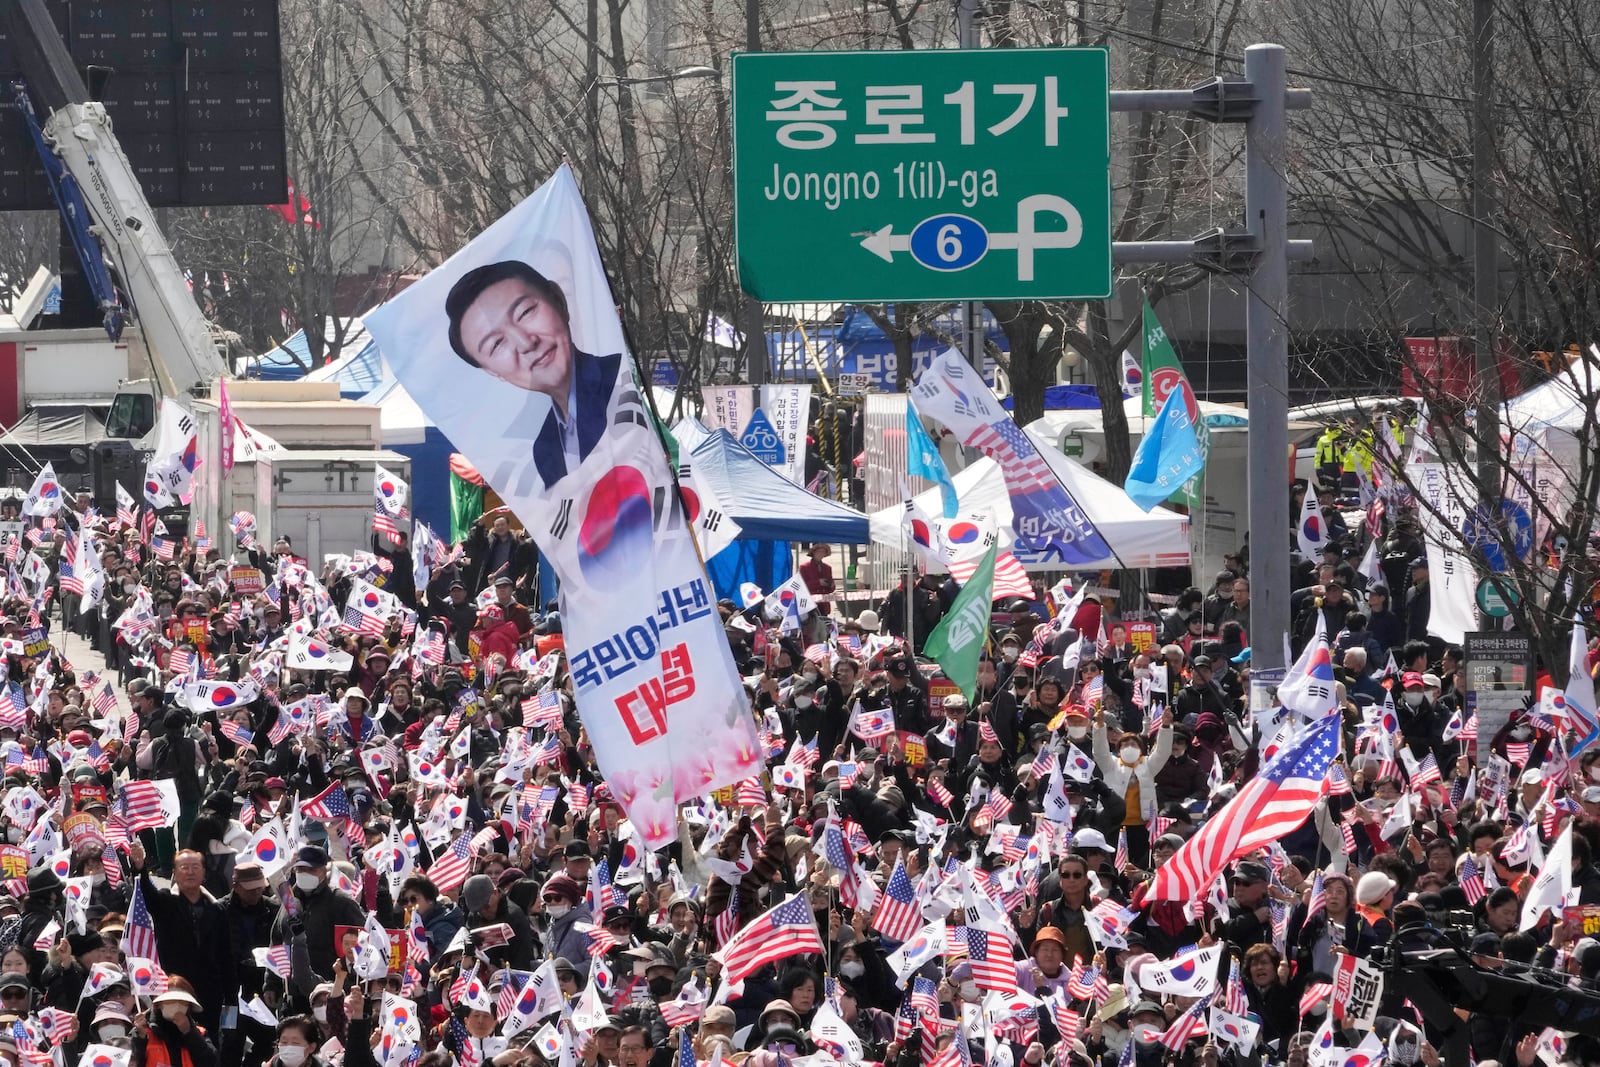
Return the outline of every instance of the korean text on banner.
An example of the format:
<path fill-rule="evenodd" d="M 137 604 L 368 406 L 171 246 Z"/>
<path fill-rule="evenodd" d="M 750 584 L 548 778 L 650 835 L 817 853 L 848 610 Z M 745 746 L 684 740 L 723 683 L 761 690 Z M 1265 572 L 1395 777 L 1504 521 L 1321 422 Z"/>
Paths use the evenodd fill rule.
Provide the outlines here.
<path fill-rule="evenodd" d="M 401 383 L 517 514 L 532 520 L 530 532 L 560 577 L 562 618 L 579 713 L 593 742 L 602 771 L 649 848 L 675 838 L 675 804 L 759 772 L 762 762 L 754 727 L 706 577 L 683 516 L 669 463 L 629 369 L 621 330 L 587 214 L 570 169 L 562 167 L 539 190 L 410 289 L 365 319 Z M 707 747 L 702 739 L 715 735 L 724 742 Z"/>

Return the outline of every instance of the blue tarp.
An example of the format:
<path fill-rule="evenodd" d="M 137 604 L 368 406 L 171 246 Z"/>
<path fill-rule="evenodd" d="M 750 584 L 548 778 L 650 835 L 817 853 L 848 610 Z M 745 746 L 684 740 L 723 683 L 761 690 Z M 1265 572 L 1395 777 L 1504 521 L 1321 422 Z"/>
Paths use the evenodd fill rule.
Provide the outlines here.
<path fill-rule="evenodd" d="M 304 381 L 334 381 L 339 384 L 341 396 L 352 399 L 359 398 L 375 390 L 384 382 L 383 363 L 376 342 L 367 337 L 365 344 L 352 348 L 347 347 L 338 359 L 305 375 Z"/>
<path fill-rule="evenodd" d="M 870 540 L 868 517 L 840 503 L 817 496 L 798 486 L 746 449 L 725 430 L 718 429 L 693 449 L 690 459 L 696 476 L 705 478 L 741 529 L 740 539 L 752 541 L 792 541 L 865 544 Z"/>
<path fill-rule="evenodd" d="M 1066 384 L 1047 387 L 1044 394 L 1044 410 L 1098 410 L 1101 406 L 1095 386 L 1083 384 Z M 1015 399 L 1009 395 L 1001 400 L 1001 405 L 1008 411 L 1013 409 Z"/>

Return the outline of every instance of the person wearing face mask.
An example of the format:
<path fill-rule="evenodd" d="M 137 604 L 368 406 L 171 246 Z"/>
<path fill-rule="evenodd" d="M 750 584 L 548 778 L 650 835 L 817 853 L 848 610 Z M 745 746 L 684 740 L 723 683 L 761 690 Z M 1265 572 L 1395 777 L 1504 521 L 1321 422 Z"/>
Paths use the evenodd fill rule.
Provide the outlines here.
<path fill-rule="evenodd" d="M 970 762 L 979 744 L 979 725 L 970 720 L 968 702 L 962 694 L 956 693 L 943 698 L 942 705 L 943 721 L 925 734 L 925 743 L 929 760 L 949 759 L 952 767 L 964 767 Z"/>
<path fill-rule="evenodd" d="M 1173 742 L 1173 715 L 1170 707 L 1164 710 L 1154 744 L 1147 756 L 1144 747 L 1144 738 L 1138 733 L 1123 733 L 1115 753 L 1111 750 L 1105 719 L 1105 710 L 1097 708 L 1092 740 L 1094 757 L 1108 789 L 1123 796 L 1126 808 L 1121 824 L 1127 835 L 1130 859 L 1136 867 L 1144 867 L 1148 858 L 1148 824 L 1158 807 L 1156 778 L 1169 760 Z"/>
<path fill-rule="evenodd" d="M 326 1067 L 325 1062 L 314 1053 L 319 1044 L 320 1036 L 316 1020 L 303 1014 L 282 1019 L 277 1027 L 277 1038 L 272 1061 L 273 1067 Z"/>
<path fill-rule="evenodd" d="M 92 1042 L 122 1049 L 131 1049 L 132 1019 L 118 1003 L 104 1003 L 96 1010 L 92 1019 L 91 1028 L 93 1033 Z"/>
<path fill-rule="evenodd" d="M 218 1056 L 206 1030 L 197 1020 L 202 1010 L 200 1003 L 192 993 L 180 987 L 189 984 L 178 979 L 167 992 L 157 995 L 152 1002 L 152 1012 L 142 1017 L 143 1025 L 136 1022 L 131 1042 L 134 1062 L 146 1067 L 218 1067 Z"/>
<path fill-rule="evenodd" d="M 228 923 L 230 944 L 235 954 L 242 999 L 246 1002 L 266 988 L 268 972 L 255 964 L 254 949 L 272 946 L 272 928 L 281 903 L 269 890 L 268 881 L 261 866 L 253 862 L 238 865 L 232 871 L 231 892 L 220 901 Z M 262 1062 L 274 1036 L 270 1029 L 248 1015 L 240 1014 L 237 1027 L 225 1029 L 219 1039 L 221 1056 L 229 1063 L 255 1067 Z M 291 979 L 301 994 L 310 991 L 313 981 L 305 948 L 303 928 L 291 918 L 292 949 L 291 954 Z M 247 1038 L 252 1044 L 252 1055 L 245 1057 L 244 1050 Z"/>
<path fill-rule="evenodd" d="M 544 885 L 542 891 L 544 910 L 550 920 L 550 926 L 545 935 L 546 948 L 551 955 L 572 960 L 588 959 L 588 937 L 576 924 L 592 924 L 594 920 L 587 904 L 583 903 L 584 892 L 577 882 L 564 874 L 552 876 Z"/>
<path fill-rule="evenodd" d="M 363 927 L 367 914 L 353 898 L 329 885 L 328 854 L 323 846 L 311 844 L 299 848 L 293 867 L 293 917 L 287 901 L 273 927 L 273 940 L 279 944 L 291 941 L 294 920 L 303 923 L 305 941 L 312 970 L 319 975 L 331 975 L 333 964 L 340 951 L 334 937 L 335 926 Z"/>
<path fill-rule="evenodd" d="M 1419 759 L 1427 753 L 1443 746 L 1442 734 L 1445 723 L 1438 713 L 1438 709 L 1427 699 L 1426 682 L 1421 672 L 1407 671 L 1402 674 L 1402 704 L 1396 709 L 1400 729 L 1407 745 Z"/>

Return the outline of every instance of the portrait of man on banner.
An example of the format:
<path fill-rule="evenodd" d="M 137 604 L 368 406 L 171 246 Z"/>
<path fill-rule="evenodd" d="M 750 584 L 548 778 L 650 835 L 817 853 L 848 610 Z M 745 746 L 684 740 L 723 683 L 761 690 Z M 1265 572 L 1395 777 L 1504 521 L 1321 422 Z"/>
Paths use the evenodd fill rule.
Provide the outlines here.
<path fill-rule="evenodd" d="M 578 350 L 573 343 L 567 299 L 560 287 L 524 261 L 506 260 L 470 270 L 453 285 L 446 302 L 451 347 L 464 362 L 546 400 L 531 397 L 527 423 L 510 428 L 520 435 L 536 427 L 532 447 L 533 461 L 546 488 L 561 480 L 591 453 L 608 427 L 607 417 L 623 360 L 620 352 L 598 357 Z M 542 420 L 537 417 L 538 408 L 546 409 Z"/>
<path fill-rule="evenodd" d="M 756 773 L 762 765 L 754 723 L 675 484 L 670 463 L 633 375 L 613 297 L 575 179 L 566 167 L 449 259 L 365 319 L 394 375 L 523 522 L 559 578 L 564 637 L 578 708 L 608 782 L 651 848 L 675 836 L 675 804 Z M 712 734 L 728 739 L 727 745 L 704 746 Z"/>

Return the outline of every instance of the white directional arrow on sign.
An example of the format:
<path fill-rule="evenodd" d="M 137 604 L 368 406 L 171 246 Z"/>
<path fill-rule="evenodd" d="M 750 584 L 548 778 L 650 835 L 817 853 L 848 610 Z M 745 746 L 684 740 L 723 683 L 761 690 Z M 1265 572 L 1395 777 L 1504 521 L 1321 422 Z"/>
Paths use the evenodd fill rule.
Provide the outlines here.
<path fill-rule="evenodd" d="M 1083 224 L 1081 214 L 1069 201 L 1053 194 L 1036 194 L 1020 200 L 1017 207 L 1017 231 L 1013 233 L 988 233 L 987 249 L 1014 249 L 1018 254 L 1018 281 L 1031 281 L 1034 277 L 1034 252 L 1043 249 L 1068 249 L 1076 247 L 1083 238 Z M 892 233 L 892 223 L 869 233 L 859 241 L 862 247 L 886 262 L 892 263 L 895 252 L 910 252 L 911 235 Z M 1058 231 L 1037 231 L 1035 221 L 1040 214 L 1054 215 L 1066 221 L 1067 229 Z"/>
<path fill-rule="evenodd" d="M 870 234 L 861 241 L 862 247 L 887 262 L 893 263 L 893 252 L 910 250 L 910 235 L 896 235 L 892 233 L 892 223 Z"/>

